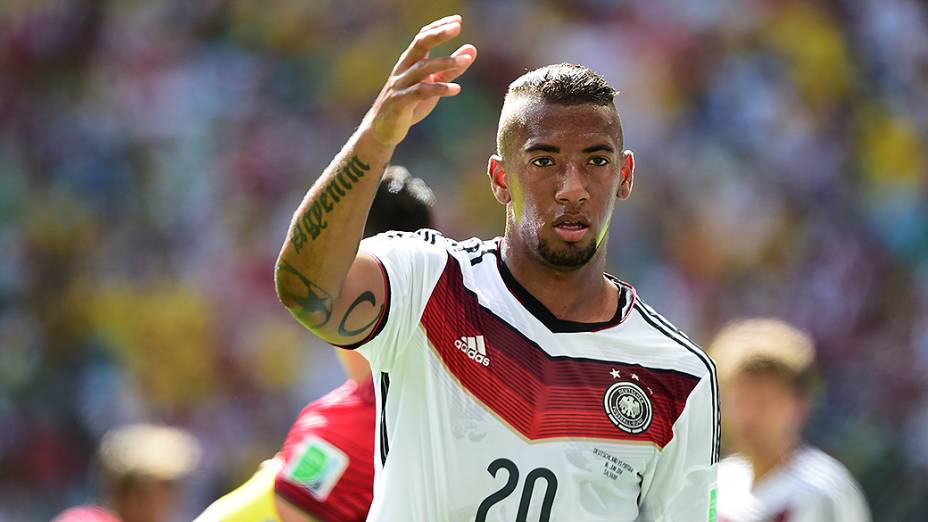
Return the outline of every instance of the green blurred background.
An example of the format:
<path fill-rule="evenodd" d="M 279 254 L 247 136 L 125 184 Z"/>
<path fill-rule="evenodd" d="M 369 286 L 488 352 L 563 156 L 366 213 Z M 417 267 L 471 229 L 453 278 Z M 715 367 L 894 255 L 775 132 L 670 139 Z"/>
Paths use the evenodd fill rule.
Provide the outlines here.
<path fill-rule="evenodd" d="M 0 12 L 0 521 L 39 520 L 94 496 L 99 481 L 91 459 L 100 434 L 127 421 L 150 420 L 185 426 L 206 446 L 204 464 L 186 484 L 186 519 L 254 472 L 259 461 L 275 453 L 300 406 L 344 380 L 331 351 L 298 326 L 275 300 L 271 270 L 291 214 L 313 180 L 350 135 L 412 34 L 433 18 L 457 12 L 465 17 L 462 39 L 479 47 L 479 60 L 461 80 L 464 90 L 415 127 L 395 158 L 437 191 L 439 228 L 455 238 L 501 234 L 503 213 L 489 193 L 484 170 L 494 148 L 496 119 L 507 84 L 526 69 L 561 61 L 584 63 L 605 75 L 616 88 L 628 146 L 637 153 L 638 176 L 633 198 L 617 207 L 610 243 L 610 271 L 635 284 L 640 294 L 698 341 L 706 342 L 724 321 L 746 315 L 777 315 L 808 329 L 818 342 L 819 367 L 826 381 L 807 436 L 843 461 L 863 484 L 877 520 L 917 520 L 928 511 L 928 83 L 928 11 L 916 0 L 489 1 L 215 0 L 3 0 Z"/>

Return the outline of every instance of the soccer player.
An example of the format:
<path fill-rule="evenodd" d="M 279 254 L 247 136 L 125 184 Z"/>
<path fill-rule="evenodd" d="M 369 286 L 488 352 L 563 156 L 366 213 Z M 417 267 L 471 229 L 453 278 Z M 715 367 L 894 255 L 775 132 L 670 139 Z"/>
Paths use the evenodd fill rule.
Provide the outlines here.
<path fill-rule="evenodd" d="M 432 48 L 460 34 L 462 19 L 454 15 L 424 26 L 402 55 L 362 124 L 314 184 L 296 211 L 276 266 L 276 292 L 294 317 L 324 340 L 362 353 L 371 364 L 377 396 L 377 447 L 374 494 L 369 521 L 552 521 L 713 520 L 717 471 L 718 405 L 714 365 L 700 349 L 638 298 L 632 286 L 604 273 L 609 224 L 615 203 L 630 196 L 634 172 L 633 154 L 625 149 L 612 87 L 598 74 L 582 66 L 559 64 L 529 72 L 512 83 L 502 106 L 497 147 L 488 164 L 489 185 L 495 198 L 507 208 L 504 238 L 455 242 L 428 231 L 383 234 L 361 241 L 363 224 L 381 174 L 411 126 L 426 117 L 442 98 L 457 95 L 462 87 L 452 82 L 476 60 L 476 48 L 465 44 L 449 56 L 429 57 Z"/>
<path fill-rule="evenodd" d="M 303 522 L 326 521 L 352 522 L 365 520 L 373 498 L 375 407 L 375 398 L 370 368 L 366 360 L 358 353 L 339 349 L 337 353 L 348 377 L 345 383 L 303 409 L 291 428 L 280 452 L 273 458 L 263 463 L 258 471 L 243 485 L 215 502 L 197 518 L 197 522 Z M 366 237 L 390 230 L 413 231 L 434 226 L 433 208 L 434 194 L 422 179 L 412 177 L 405 167 L 391 165 L 386 170 L 370 210 L 364 230 Z"/>
<path fill-rule="evenodd" d="M 813 387 L 813 342 L 804 333 L 776 319 L 752 319 L 732 323 L 725 327 L 711 344 L 710 353 L 717 362 L 723 397 L 726 440 L 738 451 L 720 462 L 718 518 L 726 522 L 862 522 L 871 520 L 868 507 L 858 485 L 843 465 L 820 450 L 802 442 L 801 434 L 809 408 L 809 397 Z"/>
<path fill-rule="evenodd" d="M 132 424 L 112 430 L 103 436 L 100 446 L 98 456 L 102 471 L 107 506 L 82 506 L 69 509 L 54 517 L 53 522 L 157 522 L 173 519 L 181 498 L 181 481 L 190 475 L 199 463 L 201 448 L 195 439 L 186 431 L 168 426 L 145 424 Z"/>

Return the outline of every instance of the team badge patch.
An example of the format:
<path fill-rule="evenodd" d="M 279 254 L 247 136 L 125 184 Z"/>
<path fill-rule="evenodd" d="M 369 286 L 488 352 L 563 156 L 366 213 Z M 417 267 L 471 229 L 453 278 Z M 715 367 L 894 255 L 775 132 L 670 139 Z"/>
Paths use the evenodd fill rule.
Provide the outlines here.
<path fill-rule="evenodd" d="M 306 438 L 289 463 L 284 475 L 289 481 L 304 488 L 318 500 L 323 501 L 327 498 L 348 466 L 349 462 L 348 456 L 338 448 L 326 441 L 316 436 L 311 436 Z"/>
<path fill-rule="evenodd" d="M 604 395 L 604 407 L 609 420 L 623 431 L 630 434 L 638 434 L 646 431 L 651 422 L 653 412 L 651 402 L 641 387 L 631 382 L 624 381 L 613 383 L 606 391 Z"/>

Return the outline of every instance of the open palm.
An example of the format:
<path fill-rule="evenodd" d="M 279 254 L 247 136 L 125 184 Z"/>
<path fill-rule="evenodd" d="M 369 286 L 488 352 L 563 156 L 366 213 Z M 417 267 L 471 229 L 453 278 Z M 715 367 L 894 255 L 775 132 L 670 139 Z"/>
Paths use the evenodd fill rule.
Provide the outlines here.
<path fill-rule="evenodd" d="M 476 57 L 476 48 L 472 45 L 463 45 L 448 57 L 429 58 L 429 52 L 437 45 L 458 36 L 461 30 L 461 16 L 455 15 L 438 20 L 423 27 L 400 58 L 369 114 L 375 139 L 385 145 L 394 146 L 403 140 L 412 126 L 428 116 L 442 97 L 457 95 L 461 89 L 460 85 L 451 82 L 465 72 Z"/>

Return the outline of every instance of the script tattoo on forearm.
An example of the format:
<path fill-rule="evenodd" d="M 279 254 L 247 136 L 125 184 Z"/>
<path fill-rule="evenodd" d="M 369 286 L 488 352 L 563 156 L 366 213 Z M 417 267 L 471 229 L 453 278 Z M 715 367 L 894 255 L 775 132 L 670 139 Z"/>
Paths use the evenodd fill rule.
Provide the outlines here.
<path fill-rule="evenodd" d="M 332 298 L 328 293 L 285 261 L 281 261 L 276 267 L 278 281 L 284 278 L 291 279 L 295 277 L 302 287 L 301 292 L 295 293 L 288 290 L 288 285 L 280 285 L 281 298 L 288 302 L 296 303 L 295 307 L 289 307 L 299 320 L 311 329 L 320 328 L 328 322 L 332 314 Z M 291 288 L 296 288 L 300 285 L 295 284 Z"/>
<path fill-rule="evenodd" d="M 308 241 L 315 240 L 328 225 L 326 217 L 361 178 L 370 170 L 370 166 L 362 162 L 356 155 L 352 156 L 306 211 L 299 218 L 294 225 L 290 240 L 296 252 L 299 254 Z"/>
<path fill-rule="evenodd" d="M 366 291 L 357 297 L 353 303 L 349 306 L 340 322 L 338 332 L 342 337 L 352 337 L 364 332 L 379 321 L 384 311 L 384 306 L 382 303 L 376 316 L 368 323 L 356 329 L 347 329 L 346 322 L 356 307 L 363 303 L 370 303 L 371 306 L 376 306 L 376 299 L 372 291 Z"/>

